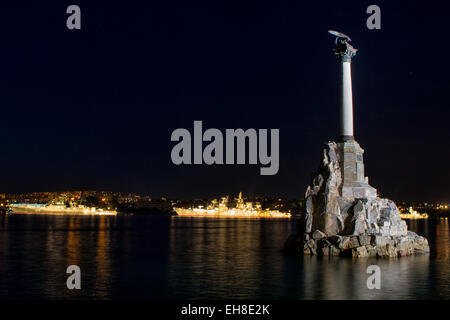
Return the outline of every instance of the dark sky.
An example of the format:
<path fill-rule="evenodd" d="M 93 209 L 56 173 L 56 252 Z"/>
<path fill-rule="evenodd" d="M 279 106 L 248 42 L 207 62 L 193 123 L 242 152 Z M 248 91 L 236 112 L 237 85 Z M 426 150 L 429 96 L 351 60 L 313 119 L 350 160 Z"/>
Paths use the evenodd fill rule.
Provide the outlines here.
<path fill-rule="evenodd" d="M 320 150 L 323 142 L 337 139 L 339 128 L 338 60 L 332 53 L 333 38 L 327 34 L 327 29 L 335 29 L 350 35 L 359 51 L 352 64 L 354 99 L 355 137 L 365 151 L 366 175 L 383 196 L 398 200 L 450 201 L 449 139 L 450 53 L 448 26 L 450 12 L 437 4 L 421 1 L 376 1 L 381 9 L 381 30 L 369 30 L 366 26 L 366 7 L 375 2 L 333 1 L 302 2 L 298 1 L 156 1 L 136 2 L 86 1 L 71 0 L 28 4 L 0 5 L 0 92 L 2 153 L 0 169 L 0 192 L 15 192 L 96 189 L 138 192 L 158 196 L 192 198 L 216 196 L 243 191 L 250 195 L 270 195 L 288 197 L 302 197 L 312 173 L 318 167 Z M 259 165 L 236 166 L 174 166 L 170 159 L 172 131 L 177 128 L 193 129 L 193 120 L 202 120 L 204 128 L 280 128 L 280 170 L 276 176 L 259 176 Z M 76 31 L 66 29 L 66 7 L 71 4 L 80 5 L 82 13 L 82 30 Z"/>

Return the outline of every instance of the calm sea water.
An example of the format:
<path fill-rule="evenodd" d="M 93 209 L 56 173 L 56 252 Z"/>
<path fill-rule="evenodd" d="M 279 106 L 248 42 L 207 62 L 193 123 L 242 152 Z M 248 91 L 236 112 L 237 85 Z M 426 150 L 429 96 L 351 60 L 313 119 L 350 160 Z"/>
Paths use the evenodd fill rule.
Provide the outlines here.
<path fill-rule="evenodd" d="M 448 219 L 431 219 L 408 222 L 410 229 L 429 238 L 432 251 L 430 255 L 411 257 L 393 260 L 299 257 L 285 256 L 280 251 L 287 236 L 294 227 L 291 220 L 185 218 L 162 216 L 88 216 L 0 215 L 0 299 L 131 299 L 136 298 L 157 299 L 411 299 L 450 298 L 450 229 Z M 80 266 L 82 273 L 82 290 L 68 290 L 66 286 L 66 267 L 74 264 Z M 368 290 L 366 268 L 372 264 L 379 265 L 382 273 L 381 290 Z"/>

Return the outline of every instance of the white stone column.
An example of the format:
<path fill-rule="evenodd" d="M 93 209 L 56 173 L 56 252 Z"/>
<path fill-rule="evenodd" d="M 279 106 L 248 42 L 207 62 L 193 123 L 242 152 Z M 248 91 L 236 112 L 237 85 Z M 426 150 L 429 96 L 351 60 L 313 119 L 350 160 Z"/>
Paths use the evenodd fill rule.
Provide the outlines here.
<path fill-rule="evenodd" d="M 341 67 L 341 95 L 340 118 L 340 133 L 341 139 L 351 139 L 353 136 L 353 112 L 352 91 L 351 68 L 351 62 L 342 60 L 340 63 Z"/>

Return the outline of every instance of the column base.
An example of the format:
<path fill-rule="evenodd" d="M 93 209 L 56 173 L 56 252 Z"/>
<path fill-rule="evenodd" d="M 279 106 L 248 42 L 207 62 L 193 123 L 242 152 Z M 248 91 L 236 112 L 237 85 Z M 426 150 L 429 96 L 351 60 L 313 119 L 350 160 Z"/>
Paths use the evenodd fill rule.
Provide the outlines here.
<path fill-rule="evenodd" d="M 354 136 L 346 135 L 341 135 L 339 141 L 341 142 L 354 141 L 354 139 L 355 141 Z"/>
<path fill-rule="evenodd" d="M 346 185 L 344 184 L 341 188 L 341 196 L 345 198 L 364 199 L 376 198 L 377 196 L 377 190 L 368 184 L 364 182 L 365 183 L 358 182 L 354 182 Z"/>

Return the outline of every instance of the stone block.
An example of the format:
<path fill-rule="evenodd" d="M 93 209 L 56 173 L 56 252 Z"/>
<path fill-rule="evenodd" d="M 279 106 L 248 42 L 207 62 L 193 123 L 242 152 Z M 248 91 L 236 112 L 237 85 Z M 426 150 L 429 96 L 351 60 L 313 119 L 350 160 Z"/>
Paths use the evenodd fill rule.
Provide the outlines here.
<path fill-rule="evenodd" d="M 307 246 L 308 246 L 310 250 L 312 255 L 317 255 L 317 244 L 315 240 L 313 239 L 311 239 L 307 241 Z"/>
<path fill-rule="evenodd" d="M 341 240 L 342 237 L 337 235 L 334 235 L 327 238 L 327 239 L 330 243 L 334 245 L 338 245 Z"/>
<path fill-rule="evenodd" d="M 331 244 L 330 240 L 329 242 L 327 238 L 324 238 L 320 240 L 321 242 L 321 246 L 322 248 L 329 247 Z"/>
<path fill-rule="evenodd" d="M 375 246 L 378 247 L 384 247 L 386 244 L 386 239 L 388 239 L 384 236 L 381 236 L 377 235 L 376 237 L 375 235 Z"/>
<path fill-rule="evenodd" d="M 341 240 L 338 245 L 341 250 L 346 250 L 351 248 L 351 244 L 352 245 L 349 237 L 342 237 Z"/>
<path fill-rule="evenodd" d="M 350 248 L 355 248 L 360 246 L 359 239 L 358 241 L 358 236 L 354 236 L 350 237 Z"/>
<path fill-rule="evenodd" d="M 377 257 L 382 258 L 388 258 L 389 256 L 389 255 L 386 245 L 384 246 L 378 246 L 376 247 L 376 251 Z"/>
<path fill-rule="evenodd" d="M 389 244 L 387 245 L 386 246 L 387 253 L 389 258 L 394 258 L 398 257 L 398 253 L 396 247 L 392 245 Z"/>
<path fill-rule="evenodd" d="M 341 251 L 337 246 L 333 245 L 330 248 L 330 252 L 329 250 L 330 256 L 339 256 Z"/>
<path fill-rule="evenodd" d="M 312 231 L 313 219 L 313 215 L 311 214 L 307 214 L 306 216 L 305 231 L 306 233 L 310 233 Z"/>
<path fill-rule="evenodd" d="M 421 237 L 417 237 L 419 238 L 415 238 L 413 244 L 414 252 L 415 254 L 419 254 L 428 253 L 429 251 L 429 247 L 428 242 L 425 238 Z"/>
<path fill-rule="evenodd" d="M 366 247 L 364 246 L 359 246 L 361 247 L 353 248 L 352 251 L 352 257 L 357 258 L 361 258 L 368 257 L 368 253 Z"/>
<path fill-rule="evenodd" d="M 371 243 L 371 236 L 369 235 L 360 235 L 359 238 L 359 242 L 361 246 L 363 246 L 370 245 Z"/>
<path fill-rule="evenodd" d="M 329 256 L 330 254 L 330 248 L 328 247 L 325 247 L 321 248 L 322 255 L 325 256 Z"/>
<path fill-rule="evenodd" d="M 321 239 L 326 237 L 326 234 L 318 230 L 317 230 L 313 232 L 312 237 L 312 238 L 318 240 L 316 239 Z"/>
<path fill-rule="evenodd" d="M 368 257 L 375 257 L 377 256 L 377 252 L 376 247 L 375 247 L 371 245 L 367 245 L 365 246 L 368 254 Z"/>

